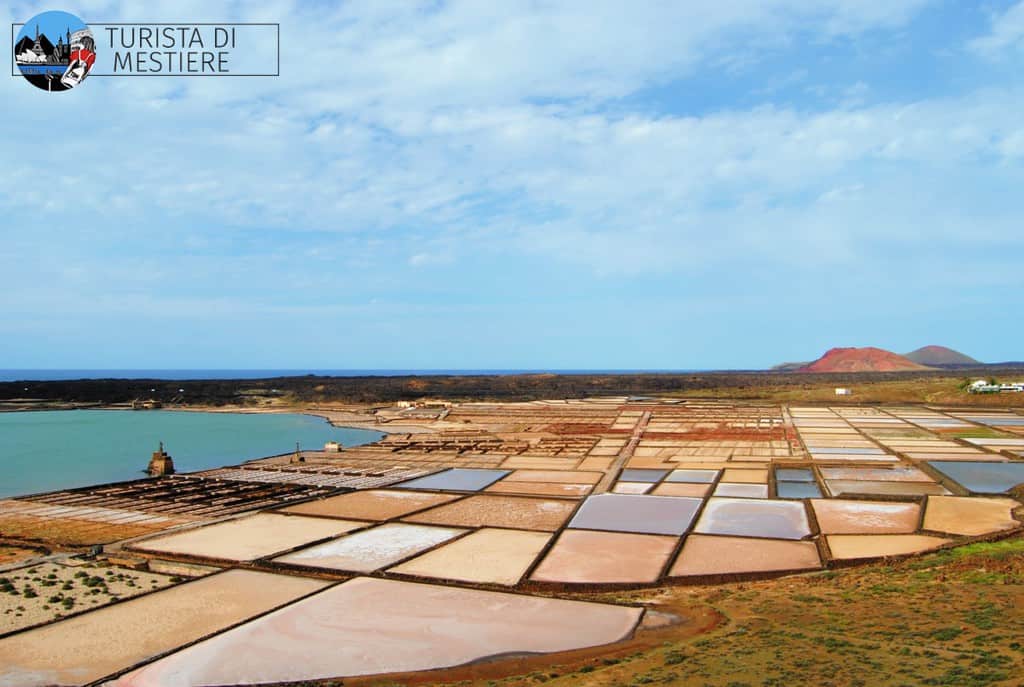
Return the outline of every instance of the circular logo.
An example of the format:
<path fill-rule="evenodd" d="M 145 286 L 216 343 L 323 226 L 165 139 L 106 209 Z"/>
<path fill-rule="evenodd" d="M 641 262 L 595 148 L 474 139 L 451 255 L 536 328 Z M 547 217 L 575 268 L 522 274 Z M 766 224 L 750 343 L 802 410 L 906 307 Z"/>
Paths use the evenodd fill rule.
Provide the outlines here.
<path fill-rule="evenodd" d="M 14 49 L 15 64 L 25 79 L 35 86 L 46 91 L 65 91 L 80 85 L 90 73 L 96 58 L 96 44 L 93 36 L 87 25 L 77 17 L 64 11 L 48 11 L 37 15 L 23 25 L 15 40 Z"/>

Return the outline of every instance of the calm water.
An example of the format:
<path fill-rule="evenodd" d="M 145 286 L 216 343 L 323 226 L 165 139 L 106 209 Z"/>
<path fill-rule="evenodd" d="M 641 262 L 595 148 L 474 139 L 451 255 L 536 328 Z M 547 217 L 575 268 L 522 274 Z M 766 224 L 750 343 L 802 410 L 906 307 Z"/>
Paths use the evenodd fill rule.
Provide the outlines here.
<path fill-rule="evenodd" d="M 619 374 L 667 372 L 674 373 L 692 373 L 698 370 L 609 370 L 504 369 L 276 369 L 0 369 L 0 381 L 47 381 L 89 379 L 149 379 L 160 380 L 267 379 L 310 375 L 342 377 L 423 376 L 441 375 L 449 376 L 511 375 L 547 373 L 566 374 Z"/>
<path fill-rule="evenodd" d="M 255 414 L 143 411 L 76 410 L 0 413 L 0 497 L 140 478 L 159 441 L 163 441 L 179 472 L 201 470 L 291 451 L 298 441 L 303 448 L 321 448 L 326 441 L 335 440 L 349 446 L 373 442 L 382 436 L 380 432 L 333 427 L 321 418 L 297 414 Z"/>

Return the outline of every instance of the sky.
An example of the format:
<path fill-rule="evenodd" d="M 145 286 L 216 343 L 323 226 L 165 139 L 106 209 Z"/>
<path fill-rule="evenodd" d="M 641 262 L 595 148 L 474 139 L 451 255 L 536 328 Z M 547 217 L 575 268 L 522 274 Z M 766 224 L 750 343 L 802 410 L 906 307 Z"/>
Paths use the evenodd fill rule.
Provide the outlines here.
<path fill-rule="evenodd" d="M 12 3 L 0 9 L 4 23 L 23 22 L 45 9 L 63 9 L 91 22 L 280 22 L 282 76 L 242 78 L 94 78 L 68 93 L 45 93 L 16 77 L 0 79 L 4 134 L 0 139 L 0 368 L 750 369 L 815 358 L 833 346 L 877 346 L 903 353 L 926 344 L 945 344 L 987 362 L 1024 359 L 1024 192 L 1024 2 L 935 0 L 534 1 L 199 2 L 201 1 Z"/>
<path fill-rule="evenodd" d="M 37 28 L 41 35 L 45 35 L 55 46 L 59 41 L 67 42 L 68 33 L 84 28 L 84 24 L 75 16 L 58 10 L 50 12 L 39 17 L 38 20 L 17 28 L 15 37 L 16 41 L 24 37 L 35 38 Z M 19 21 L 23 22 L 31 17 L 27 17 Z"/>

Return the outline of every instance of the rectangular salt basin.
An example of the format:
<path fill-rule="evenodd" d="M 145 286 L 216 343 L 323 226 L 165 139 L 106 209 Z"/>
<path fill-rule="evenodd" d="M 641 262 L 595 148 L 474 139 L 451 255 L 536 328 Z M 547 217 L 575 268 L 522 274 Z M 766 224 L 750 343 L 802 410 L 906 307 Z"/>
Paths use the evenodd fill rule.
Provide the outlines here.
<path fill-rule="evenodd" d="M 1005 493 L 1011 488 L 1024 482 L 1024 462 L 942 461 L 930 461 L 930 465 L 937 470 L 973 493 Z"/>
<path fill-rule="evenodd" d="M 856 463 L 865 462 L 898 462 L 897 456 L 885 454 L 856 455 L 858 454 L 824 454 L 812 453 L 811 456 L 814 460 L 825 462 L 852 462 Z"/>
<path fill-rule="evenodd" d="M 748 498 L 767 498 L 768 494 L 768 486 L 765 484 L 754 484 L 736 483 L 720 482 L 717 486 L 714 492 L 715 496 L 737 497 Z"/>
<path fill-rule="evenodd" d="M 820 498 L 822 495 L 816 483 L 809 482 L 798 482 L 778 481 L 776 484 L 776 491 L 779 498 L 789 499 Z"/>
<path fill-rule="evenodd" d="M 616 642 L 632 634 L 644 609 L 372 578 L 356 578 L 183 650 L 123 677 L 116 685 L 175 687 L 206 685 L 287 683 L 385 673 L 421 671 L 461 665 L 503 655 L 559 652 Z"/>
<path fill-rule="evenodd" d="M 722 477 L 722 482 L 757 484 L 766 484 L 768 480 L 768 469 L 746 469 L 726 468 Z"/>
<path fill-rule="evenodd" d="M 557 482 L 548 483 L 536 482 L 512 482 L 506 479 L 496 483 L 485 489 L 485 493 L 515 494 L 572 498 L 581 498 L 592 492 L 592 485 L 586 484 L 577 484 Z"/>
<path fill-rule="evenodd" d="M 654 485 L 652 483 L 638 482 L 622 482 L 620 481 L 613 487 L 612 492 L 618 494 L 644 494 L 651 490 Z"/>
<path fill-rule="evenodd" d="M 648 583 L 656 581 L 678 542 L 678 537 L 617 532 L 605 532 L 565 529 L 532 575 L 531 580 L 543 582 L 581 584 Z"/>
<path fill-rule="evenodd" d="M 971 461 L 988 462 L 1005 461 L 1006 459 L 1000 456 L 978 451 L 979 452 L 969 454 L 959 453 L 921 453 L 911 452 L 906 454 L 909 459 L 915 462 L 958 461 Z"/>
<path fill-rule="evenodd" d="M 833 559 L 840 560 L 849 560 L 915 554 L 936 548 L 951 541 L 942 537 L 908 534 L 881 535 L 828 535 L 826 539 Z"/>
<path fill-rule="evenodd" d="M 802 539 L 810 534 L 810 525 L 802 502 L 737 498 L 721 498 L 716 496 L 709 499 L 695 529 L 698 533 L 786 539 Z"/>
<path fill-rule="evenodd" d="M 854 495 L 882 495 L 905 496 L 938 495 L 949 494 L 948 490 L 935 482 L 884 481 L 856 480 L 826 480 L 825 483 L 830 494 L 837 497 L 845 494 Z"/>
<path fill-rule="evenodd" d="M 569 524 L 571 528 L 643 533 L 680 535 L 687 530 L 702 502 L 697 498 L 615 494 L 602 494 L 587 498 Z"/>
<path fill-rule="evenodd" d="M 603 473 L 597 472 L 577 471 L 573 470 L 565 471 L 550 470 L 550 471 L 521 469 L 514 471 L 505 478 L 503 482 L 530 482 L 553 483 L 568 483 L 593 485 L 599 483 Z"/>
<path fill-rule="evenodd" d="M 433 578 L 476 583 L 512 586 L 517 584 L 549 541 L 552 535 L 546 533 L 492 528 L 484 528 L 390 569 L 389 572 Z"/>
<path fill-rule="evenodd" d="M 657 496 L 680 497 L 688 497 L 703 498 L 707 496 L 711 488 L 710 484 L 678 482 L 665 482 L 655 487 L 651 494 Z"/>
<path fill-rule="evenodd" d="M 815 482 L 813 471 L 809 469 L 793 468 L 776 468 L 775 475 L 777 480 L 791 482 Z"/>
<path fill-rule="evenodd" d="M 975 536 L 996 531 L 1021 527 L 1020 523 L 1013 518 L 1013 510 L 1021 505 L 1015 500 L 1008 498 L 958 497 L 940 497 L 928 498 L 922 529 L 960 535 Z"/>
<path fill-rule="evenodd" d="M 463 491 L 480 491 L 510 473 L 508 470 L 453 468 L 445 471 L 396 485 L 396 487 L 403 489 L 417 489 Z"/>
<path fill-rule="evenodd" d="M 175 554 L 222 560 L 249 561 L 261 558 L 366 526 L 363 522 L 283 515 L 270 513 L 260 513 L 255 515 L 137 542 L 130 548 L 164 554 Z"/>
<path fill-rule="evenodd" d="M 560 528 L 576 509 L 578 501 L 563 499 L 549 499 L 489 494 L 479 494 L 404 518 L 406 522 L 473 528 L 483 526 L 519 529 L 554 531 Z"/>
<path fill-rule="evenodd" d="M 860 500 L 817 499 L 811 502 L 822 534 L 902 534 L 911 533 L 917 530 L 921 515 L 920 505 L 916 503 L 875 502 Z"/>
<path fill-rule="evenodd" d="M 92 682 L 316 591 L 324 588 L 328 583 L 311 579 L 244 570 L 230 570 L 151 594 L 106 607 L 0 640 L 0 685 L 16 685 L 20 687 L 40 687 L 53 684 L 76 685 Z"/>
<path fill-rule="evenodd" d="M 856 448 L 852 447 L 822 448 L 818 448 L 808 445 L 808 447 L 813 453 L 832 454 L 844 454 L 863 455 L 882 454 L 886 453 L 882 449 L 875 447 L 860 447 Z"/>
<path fill-rule="evenodd" d="M 462 529 L 400 523 L 389 523 L 345 537 L 307 548 L 276 558 L 275 562 L 332 570 L 363 572 L 371 572 L 396 563 L 451 539 L 466 531 Z"/>
<path fill-rule="evenodd" d="M 1015 447 L 1024 446 L 1024 437 L 1019 438 L 966 438 L 965 441 L 973 444 L 985 446 L 1006 446 Z"/>
<path fill-rule="evenodd" d="M 827 480 L 855 480 L 878 481 L 925 482 L 935 482 L 932 478 L 918 468 L 907 466 L 905 467 L 879 468 L 862 468 L 850 467 L 846 468 L 828 467 L 820 468 L 822 476 Z"/>
<path fill-rule="evenodd" d="M 984 424 L 999 426 L 1005 426 L 1009 427 L 1024 426 L 1024 417 L 1014 416 L 1016 417 L 994 417 L 972 418 Z"/>
<path fill-rule="evenodd" d="M 457 495 L 430 493 L 392 489 L 379 489 L 353 492 L 288 507 L 279 512 L 376 521 L 394 518 L 413 512 L 452 501 L 461 497 Z"/>
<path fill-rule="evenodd" d="M 813 541 L 785 541 L 765 539 L 700 535 L 687 536 L 682 551 L 669 572 L 669 577 L 716 575 L 816 569 L 821 567 L 820 557 Z"/>
<path fill-rule="evenodd" d="M 708 469 L 678 469 L 671 472 L 665 479 L 666 482 L 703 483 L 713 483 L 720 471 Z"/>
<path fill-rule="evenodd" d="M 619 480 L 623 482 L 638 482 L 657 483 L 669 472 L 666 470 L 638 469 L 624 469 L 619 476 Z"/>

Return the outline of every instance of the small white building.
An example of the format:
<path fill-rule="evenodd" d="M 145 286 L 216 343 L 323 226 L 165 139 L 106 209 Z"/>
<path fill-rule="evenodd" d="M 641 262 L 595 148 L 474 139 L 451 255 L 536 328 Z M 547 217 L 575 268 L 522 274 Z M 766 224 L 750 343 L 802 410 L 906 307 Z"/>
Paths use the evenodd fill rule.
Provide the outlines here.
<path fill-rule="evenodd" d="M 968 390 L 971 393 L 998 393 L 1001 391 L 1001 387 L 997 384 L 991 384 L 986 380 L 976 380 L 969 385 Z"/>
<path fill-rule="evenodd" d="M 850 396 L 853 394 L 852 389 L 848 388 L 843 388 L 835 388 L 835 396 Z"/>
<path fill-rule="evenodd" d="M 340 442 L 332 441 L 327 441 L 324 446 L 324 451 L 330 453 L 340 453 L 342 450 L 342 445 Z"/>

